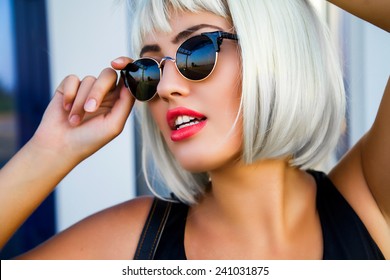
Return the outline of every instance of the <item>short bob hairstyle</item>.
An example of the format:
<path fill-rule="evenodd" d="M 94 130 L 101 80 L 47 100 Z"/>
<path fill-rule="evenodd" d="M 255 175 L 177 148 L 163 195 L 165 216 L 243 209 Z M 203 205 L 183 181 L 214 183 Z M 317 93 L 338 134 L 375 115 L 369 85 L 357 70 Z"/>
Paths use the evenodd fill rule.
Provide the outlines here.
<path fill-rule="evenodd" d="M 134 57 L 138 57 L 145 35 L 154 32 L 167 32 L 171 30 L 169 20 L 171 12 L 189 11 L 193 13 L 207 11 L 230 20 L 239 38 L 238 42 L 242 61 L 242 94 L 240 112 L 243 124 L 243 142 L 242 159 L 247 165 L 263 159 L 290 158 L 290 165 L 305 169 L 312 168 L 332 152 L 337 144 L 345 111 L 345 96 L 341 68 L 337 54 L 331 42 L 327 26 L 321 22 L 313 8 L 307 0 L 128 0 L 131 16 L 131 52 Z M 185 170 L 179 165 L 170 152 L 151 115 L 146 104 L 139 104 L 143 143 L 143 167 L 147 183 L 152 190 L 155 182 L 161 183 L 180 200 L 188 204 L 195 204 L 209 183 L 208 173 L 192 173 Z"/>

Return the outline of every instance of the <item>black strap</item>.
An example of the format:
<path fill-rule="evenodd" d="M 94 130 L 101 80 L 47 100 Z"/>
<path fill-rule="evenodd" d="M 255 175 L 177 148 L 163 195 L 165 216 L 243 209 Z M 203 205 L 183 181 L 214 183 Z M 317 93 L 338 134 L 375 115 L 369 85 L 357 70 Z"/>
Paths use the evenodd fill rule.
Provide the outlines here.
<path fill-rule="evenodd" d="M 138 245 L 134 258 L 136 260 L 150 260 L 154 259 L 154 256 L 160 240 L 161 236 L 169 215 L 172 206 L 171 202 L 166 201 L 156 198 L 155 197 L 152 206 L 147 219 L 141 235 Z"/>

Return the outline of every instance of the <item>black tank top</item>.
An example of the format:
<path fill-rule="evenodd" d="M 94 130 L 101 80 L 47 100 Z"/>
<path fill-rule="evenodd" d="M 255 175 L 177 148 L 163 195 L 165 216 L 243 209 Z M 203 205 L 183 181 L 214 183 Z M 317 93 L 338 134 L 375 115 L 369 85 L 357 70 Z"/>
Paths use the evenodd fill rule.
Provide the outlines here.
<path fill-rule="evenodd" d="M 316 201 L 322 229 L 323 241 L 323 259 L 328 260 L 356 259 L 363 260 L 384 259 L 384 256 L 368 232 L 366 228 L 358 216 L 324 173 L 315 171 L 308 171 L 315 179 L 317 186 L 317 192 Z M 160 200 L 159 203 L 167 206 L 167 211 L 160 211 L 166 222 L 163 226 L 156 226 L 156 231 L 161 233 L 153 242 L 154 252 L 154 259 L 167 260 L 185 260 L 184 235 L 187 215 L 189 207 L 182 203 L 165 202 Z M 141 237 L 135 258 L 145 258 L 139 253 L 143 250 L 140 245 L 145 240 Z M 145 227 L 150 227 L 150 221 L 145 225 Z"/>

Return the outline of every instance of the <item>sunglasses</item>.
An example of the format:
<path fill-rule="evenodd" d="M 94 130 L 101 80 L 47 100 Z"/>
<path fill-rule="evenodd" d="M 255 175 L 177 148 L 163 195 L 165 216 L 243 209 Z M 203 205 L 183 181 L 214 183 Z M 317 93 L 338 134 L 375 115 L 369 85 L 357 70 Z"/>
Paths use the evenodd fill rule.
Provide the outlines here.
<path fill-rule="evenodd" d="M 176 52 L 176 58 L 167 57 L 163 57 L 160 62 L 152 58 L 142 58 L 130 63 L 121 71 L 121 75 L 124 80 L 125 85 L 136 99 L 140 101 L 147 101 L 153 98 L 157 92 L 157 86 L 161 78 L 162 73 L 163 63 L 168 60 L 174 62 L 179 73 L 186 79 L 192 81 L 202 81 L 211 75 L 216 65 L 220 49 L 223 39 L 238 40 L 238 35 L 220 31 L 209 32 L 189 38 L 180 45 Z"/>

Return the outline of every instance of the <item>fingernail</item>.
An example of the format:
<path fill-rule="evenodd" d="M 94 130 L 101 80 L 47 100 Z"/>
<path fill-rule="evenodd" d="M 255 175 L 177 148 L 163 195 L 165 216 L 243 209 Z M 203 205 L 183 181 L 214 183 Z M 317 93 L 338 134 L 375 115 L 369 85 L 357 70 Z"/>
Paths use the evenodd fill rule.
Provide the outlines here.
<path fill-rule="evenodd" d="M 72 115 L 69 119 L 70 124 L 73 126 L 75 126 L 79 124 L 80 120 L 80 116 L 78 115 Z"/>
<path fill-rule="evenodd" d="M 86 102 L 84 106 L 84 110 L 88 112 L 92 112 L 95 111 L 97 104 L 96 100 L 92 98 L 90 99 Z"/>
<path fill-rule="evenodd" d="M 122 58 L 118 58 L 112 61 L 112 62 L 116 64 L 123 64 L 124 63 L 124 59 Z"/>

